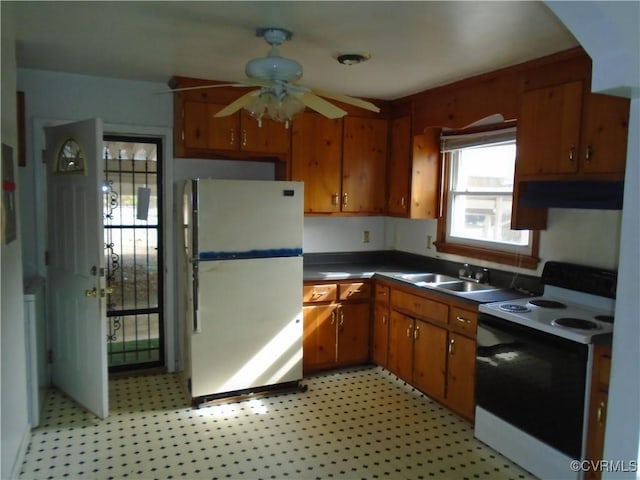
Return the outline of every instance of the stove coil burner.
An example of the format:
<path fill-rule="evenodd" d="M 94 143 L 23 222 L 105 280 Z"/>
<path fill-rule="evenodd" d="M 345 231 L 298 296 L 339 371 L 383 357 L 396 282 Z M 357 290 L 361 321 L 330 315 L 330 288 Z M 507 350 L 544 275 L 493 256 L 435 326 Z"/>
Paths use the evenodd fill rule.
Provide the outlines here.
<path fill-rule="evenodd" d="M 594 318 L 599 321 L 606 323 L 613 323 L 614 321 L 614 316 L 610 315 L 596 315 Z"/>
<path fill-rule="evenodd" d="M 589 320 L 582 319 L 576 318 L 571 318 L 560 318 L 556 319 L 551 322 L 554 325 L 566 327 L 586 330 L 590 330 L 599 329 L 600 327 L 596 322 Z"/>
<path fill-rule="evenodd" d="M 543 308 L 566 308 L 566 304 L 556 301 L 552 300 L 540 299 L 536 299 L 528 301 L 530 304 Z"/>
<path fill-rule="evenodd" d="M 524 313 L 532 311 L 527 307 L 523 305 L 513 304 L 502 304 L 497 307 L 501 310 L 512 313 Z"/>

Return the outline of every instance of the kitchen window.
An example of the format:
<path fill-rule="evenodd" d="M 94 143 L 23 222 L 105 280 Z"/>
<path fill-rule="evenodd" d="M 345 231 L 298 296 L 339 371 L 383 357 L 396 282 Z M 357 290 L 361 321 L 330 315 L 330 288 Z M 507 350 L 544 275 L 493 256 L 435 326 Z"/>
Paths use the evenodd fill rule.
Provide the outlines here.
<path fill-rule="evenodd" d="M 437 250 L 445 252 L 530 268 L 537 266 L 537 232 L 510 229 L 516 149 L 516 124 L 502 124 L 498 127 L 479 127 L 454 131 L 445 131 L 442 136 L 443 170 L 443 213 L 439 220 Z"/>

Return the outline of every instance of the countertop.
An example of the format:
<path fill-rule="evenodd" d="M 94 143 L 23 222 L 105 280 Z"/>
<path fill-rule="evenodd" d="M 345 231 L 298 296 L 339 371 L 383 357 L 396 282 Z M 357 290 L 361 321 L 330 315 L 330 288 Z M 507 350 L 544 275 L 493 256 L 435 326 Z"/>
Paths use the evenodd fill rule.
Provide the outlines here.
<path fill-rule="evenodd" d="M 331 281 L 382 278 L 386 280 L 395 282 L 401 285 L 411 286 L 417 290 L 428 291 L 435 294 L 476 304 L 511 300 L 526 297 L 524 293 L 508 288 L 497 288 L 497 290 L 470 292 L 462 294 L 444 292 L 427 286 L 417 286 L 410 282 L 399 279 L 394 275 L 409 273 L 422 273 L 427 271 L 407 268 L 406 265 L 391 264 L 343 263 L 320 264 L 304 265 L 303 281 Z"/>

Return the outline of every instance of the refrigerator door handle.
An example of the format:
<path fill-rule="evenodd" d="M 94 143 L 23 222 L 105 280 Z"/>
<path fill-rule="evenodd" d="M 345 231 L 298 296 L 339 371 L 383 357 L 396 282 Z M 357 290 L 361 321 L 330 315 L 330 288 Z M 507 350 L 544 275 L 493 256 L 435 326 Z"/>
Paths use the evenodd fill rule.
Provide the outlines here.
<path fill-rule="evenodd" d="M 193 315 L 193 329 L 194 333 L 201 332 L 201 327 L 199 311 L 199 246 L 198 242 L 199 228 L 198 222 L 199 200 L 199 180 L 195 178 L 192 182 L 192 210 L 191 214 L 192 232 L 192 253 L 193 257 L 191 258 L 193 279 L 192 277 Z"/>
<path fill-rule="evenodd" d="M 192 260 L 192 294 L 193 316 L 193 331 L 196 333 L 201 331 L 201 328 L 199 314 L 199 281 L 198 277 L 199 261 L 197 260 Z"/>

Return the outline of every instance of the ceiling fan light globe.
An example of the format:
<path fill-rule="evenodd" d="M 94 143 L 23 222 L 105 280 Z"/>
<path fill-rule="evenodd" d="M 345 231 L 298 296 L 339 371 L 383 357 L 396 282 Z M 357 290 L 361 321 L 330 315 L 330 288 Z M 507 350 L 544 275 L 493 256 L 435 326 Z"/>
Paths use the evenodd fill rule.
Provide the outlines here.
<path fill-rule="evenodd" d="M 302 67 L 297 61 L 277 56 L 267 56 L 251 60 L 246 64 L 245 73 L 249 78 L 260 80 L 280 80 L 289 82 L 299 80 L 302 76 Z"/>

